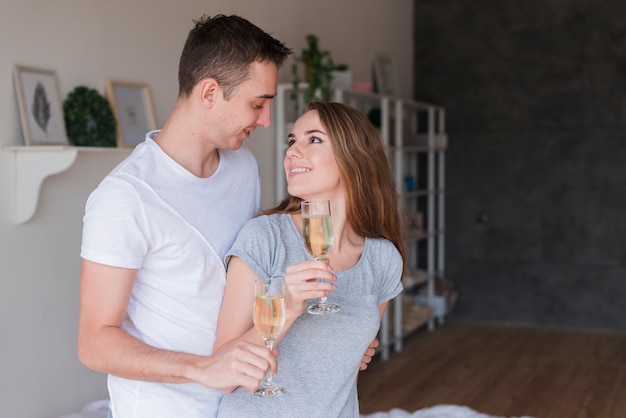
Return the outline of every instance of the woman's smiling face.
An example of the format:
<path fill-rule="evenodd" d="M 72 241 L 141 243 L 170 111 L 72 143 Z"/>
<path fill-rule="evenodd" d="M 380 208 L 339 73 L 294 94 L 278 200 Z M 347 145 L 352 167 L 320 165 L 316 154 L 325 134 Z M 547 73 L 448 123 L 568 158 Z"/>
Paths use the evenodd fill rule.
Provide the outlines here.
<path fill-rule="evenodd" d="M 297 119 L 291 132 L 288 137 L 288 146 L 284 160 L 284 167 L 288 185 L 288 191 L 290 195 L 306 199 L 323 198 L 327 199 L 342 190 L 339 168 L 334 155 L 330 137 L 328 136 L 316 110 L 310 110 Z"/>

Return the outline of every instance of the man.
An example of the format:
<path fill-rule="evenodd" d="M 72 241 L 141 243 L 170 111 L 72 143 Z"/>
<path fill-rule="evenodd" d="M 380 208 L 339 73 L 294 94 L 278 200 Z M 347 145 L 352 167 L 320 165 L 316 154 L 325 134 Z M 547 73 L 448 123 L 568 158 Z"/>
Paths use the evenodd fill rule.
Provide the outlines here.
<path fill-rule="evenodd" d="M 240 145 L 257 126 L 267 127 L 270 123 L 270 102 L 276 94 L 278 70 L 292 50 L 240 16 L 219 16 L 201 18 L 190 32 L 179 62 L 179 98 L 162 130 L 149 133 L 133 153 L 107 176 L 89 198 L 84 218 L 78 347 L 79 359 L 90 369 L 107 373 L 112 415 L 116 418 L 168 417 L 205 418 L 215 416 L 222 394 L 239 386 L 254 391 L 268 368 L 276 372 L 276 360 L 266 348 L 240 341 L 211 357 L 225 280 L 224 256 L 243 224 L 259 212 L 260 184 L 257 164 L 251 153 Z"/>

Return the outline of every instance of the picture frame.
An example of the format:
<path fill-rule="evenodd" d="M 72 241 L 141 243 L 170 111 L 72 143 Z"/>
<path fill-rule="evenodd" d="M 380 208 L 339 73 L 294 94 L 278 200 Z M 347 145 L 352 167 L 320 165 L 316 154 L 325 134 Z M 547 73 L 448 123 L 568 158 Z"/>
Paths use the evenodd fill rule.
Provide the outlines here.
<path fill-rule="evenodd" d="M 397 95 L 400 93 L 398 80 L 394 65 L 390 57 L 383 53 L 376 54 L 373 62 L 374 82 L 374 90 L 381 95 L 388 95 L 392 96 Z"/>
<path fill-rule="evenodd" d="M 145 140 L 146 133 L 156 129 L 156 122 L 150 88 L 148 84 L 115 80 L 105 80 L 106 96 L 110 103 L 117 122 L 117 147 L 130 148 L 134 147 Z"/>
<path fill-rule="evenodd" d="M 19 65 L 14 65 L 13 72 L 20 117 L 25 145 L 29 146 L 40 145 L 55 145 L 68 146 L 68 141 L 64 120 L 62 103 L 58 78 L 56 72 L 52 70 Z"/>

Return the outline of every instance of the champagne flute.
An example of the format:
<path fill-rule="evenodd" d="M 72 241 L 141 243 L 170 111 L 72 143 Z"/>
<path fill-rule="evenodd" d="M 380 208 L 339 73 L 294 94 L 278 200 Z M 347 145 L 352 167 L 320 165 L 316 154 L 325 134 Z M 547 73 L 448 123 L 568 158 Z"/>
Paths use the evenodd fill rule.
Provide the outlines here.
<path fill-rule="evenodd" d="M 272 350 L 275 339 L 279 336 L 283 329 L 285 322 L 284 282 L 282 278 L 272 278 L 267 281 L 260 279 L 255 280 L 255 299 L 253 313 L 253 319 L 254 325 L 264 342 L 267 349 Z M 274 383 L 272 373 L 268 370 L 267 374 L 261 382 L 259 388 L 253 393 L 258 396 L 269 397 L 281 395 L 285 393 L 284 389 Z"/>
<path fill-rule="evenodd" d="M 331 216 L 330 211 L 330 202 L 326 200 L 301 201 L 302 220 L 303 224 L 302 234 L 305 245 L 309 253 L 317 260 L 326 261 L 328 252 L 333 242 L 334 236 Z M 309 313 L 318 314 L 334 313 L 340 310 L 340 305 L 327 302 L 327 297 L 320 297 L 319 302 L 309 306 L 307 309 Z"/>

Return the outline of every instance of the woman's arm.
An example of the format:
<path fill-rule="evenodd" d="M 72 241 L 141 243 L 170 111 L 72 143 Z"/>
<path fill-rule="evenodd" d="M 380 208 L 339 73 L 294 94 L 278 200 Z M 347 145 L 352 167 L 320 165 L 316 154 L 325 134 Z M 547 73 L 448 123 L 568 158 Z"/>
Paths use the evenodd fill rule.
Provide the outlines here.
<path fill-rule="evenodd" d="M 254 281 L 260 277 L 240 258 L 233 255 L 230 260 L 227 272 L 226 288 L 220 314 L 214 352 L 218 352 L 227 342 L 234 340 L 244 340 L 263 346 L 263 342 L 253 326 Z M 285 296 L 286 312 L 285 327 L 277 339 L 276 344 L 280 341 L 290 327 L 305 309 L 307 300 L 322 297 L 334 289 L 334 285 L 327 282 L 317 282 L 315 278 L 322 278 L 332 281 L 337 280 L 326 264 L 320 261 L 309 260 L 287 267 L 285 276 L 286 292 Z"/>
<path fill-rule="evenodd" d="M 228 342 L 236 339 L 245 340 L 264 347 L 263 341 L 253 327 L 254 281 L 259 278 L 254 271 L 238 257 L 234 256 L 230 260 L 228 267 L 226 279 L 226 285 L 219 318 L 217 330 L 216 339 L 214 346 L 214 353 L 219 352 L 222 347 Z"/>

